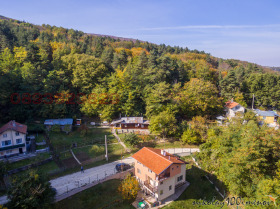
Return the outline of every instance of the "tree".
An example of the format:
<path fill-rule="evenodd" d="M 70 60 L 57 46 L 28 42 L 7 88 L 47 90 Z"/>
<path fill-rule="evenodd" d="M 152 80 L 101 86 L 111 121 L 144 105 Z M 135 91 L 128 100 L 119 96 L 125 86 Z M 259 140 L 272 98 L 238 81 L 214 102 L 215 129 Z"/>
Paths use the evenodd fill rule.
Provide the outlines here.
<path fill-rule="evenodd" d="M 234 96 L 234 101 L 238 103 L 242 106 L 246 108 L 247 108 L 247 105 L 244 98 L 243 94 L 240 92 L 236 92 Z"/>
<path fill-rule="evenodd" d="M 129 173 L 129 176 L 128 174 L 124 180 L 123 180 L 118 188 L 118 192 L 119 191 L 121 195 L 124 200 L 134 200 L 136 197 L 140 188 L 139 184 L 135 177 L 132 177 Z"/>
<path fill-rule="evenodd" d="M 54 189 L 52 189 L 51 185 L 43 175 L 40 175 L 33 171 L 24 175 L 19 178 L 19 177 L 13 181 L 12 185 L 8 192 L 8 197 L 9 201 L 7 204 L 8 208 L 25 209 L 49 208 L 50 205 L 53 201 L 56 193 Z"/>
<path fill-rule="evenodd" d="M 221 100 L 218 96 L 218 91 L 217 89 L 212 83 L 195 78 L 194 78 L 187 82 L 184 86 L 184 87 L 175 98 L 175 99 L 179 104 L 182 114 L 184 114 L 186 118 L 191 118 L 194 116 L 212 116 L 216 114 L 222 109 L 222 105 Z"/>
<path fill-rule="evenodd" d="M 67 133 L 65 134 L 69 134 L 71 131 L 71 125 L 67 124 L 66 126 L 65 124 L 63 131 Z"/>
<path fill-rule="evenodd" d="M 251 110 L 247 110 L 245 114 L 244 115 L 244 120 L 248 121 L 253 120 L 253 121 L 257 121 L 256 113 L 255 112 Z"/>
<path fill-rule="evenodd" d="M 256 198 L 260 197 L 261 190 L 274 195 L 277 193 L 279 182 L 273 180 L 271 181 L 268 179 L 277 179 L 277 170 L 278 168 L 277 163 L 280 159 L 279 153 L 280 149 L 279 130 L 271 129 L 267 127 L 259 127 L 255 121 L 251 120 L 245 124 L 235 122 L 230 124 L 229 126 L 220 128 L 220 131 L 210 136 L 205 143 L 200 146 L 201 151 L 197 156 L 201 163 L 203 168 L 209 172 L 216 174 L 218 179 L 224 183 L 231 194 L 235 194 L 244 197 Z M 267 187 L 264 185 L 270 185 L 273 187 Z"/>
<path fill-rule="evenodd" d="M 57 133 L 61 131 L 60 126 L 61 125 L 56 124 L 51 127 L 51 131 Z"/>
<path fill-rule="evenodd" d="M 62 57 L 65 66 L 67 66 L 68 70 L 73 71 L 72 86 L 77 87 L 85 93 L 87 94 L 91 92 L 94 86 L 95 87 L 97 83 L 102 83 L 103 78 L 111 72 L 109 70 L 102 61 L 98 59 L 93 56 L 82 54 L 72 54 Z"/>
<path fill-rule="evenodd" d="M 200 116 L 195 116 L 197 117 L 193 117 L 191 121 L 189 123 L 189 129 L 183 132 L 182 139 L 181 139 L 184 143 L 195 144 L 199 144 L 206 141 L 207 135 L 207 123 L 206 119 Z"/>
<path fill-rule="evenodd" d="M 5 186 L 4 178 L 6 174 L 7 176 L 7 171 L 8 171 L 10 166 L 9 163 L 10 162 L 0 161 L 0 181 L 3 186 Z"/>
<path fill-rule="evenodd" d="M 201 139 L 200 135 L 195 130 L 191 129 L 187 129 L 187 130 L 183 132 L 182 139 L 181 137 L 182 142 L 189 144 L 200 144 L 202 142 Z"/>
<path fill-rule="evenodd" d="M 133 146 L 137 146 L 140 142 L 140 138 L 134 133 L 127 133 L 129 134 L 125 134 L 124 139 L 124 141 L 128 143 Z"/>
<path fill-rule="evenodd" d="M 164 137 L 165 138 L 166 136 L 170 136 L 176 132 L 177 128 L 176 123 L 177 121 L 175 117 L 174 113 L 168 110 L 165 110 L 157 115 L 151 117 L 150 122 L 149 128 L 152 133 L 158 134 Z"/>

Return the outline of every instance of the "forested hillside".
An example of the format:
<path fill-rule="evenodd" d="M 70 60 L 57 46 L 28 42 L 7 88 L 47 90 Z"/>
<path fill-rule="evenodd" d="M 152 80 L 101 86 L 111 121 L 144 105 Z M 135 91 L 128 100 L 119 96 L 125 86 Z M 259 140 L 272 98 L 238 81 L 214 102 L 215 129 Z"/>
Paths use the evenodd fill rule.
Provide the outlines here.
<path fill-rule="evenodd" d="M 143 115 L 149 118 L 166 114 L 177 120 L 190 119 L 195 116 L 204 116 L 212 118 L 221 112 L 225 101 L 232 98 L 244 105 L 250 105 L 252 101 L 252 94 L 255 94 L 256 107 L 273 108 L 280 108 L 280 76 L 275 72 L 267 70 L 257 65 L 236 60 L 225 60 L 216 58 L 203 52 L 186 48 L 152 44 L 147 42 L 119 40 L 108 37 L 87 34 L 80 31 L 47 25 L 38 26 L 15 20 L 1 18 L 0 23 L 0 96 L 0 117 L 3 122 L 13 119 L 22 122 L 37 118 L 78 117 L 82 115 L 97 116 L 110 121 L 120 115 L 135 116 Z"/>

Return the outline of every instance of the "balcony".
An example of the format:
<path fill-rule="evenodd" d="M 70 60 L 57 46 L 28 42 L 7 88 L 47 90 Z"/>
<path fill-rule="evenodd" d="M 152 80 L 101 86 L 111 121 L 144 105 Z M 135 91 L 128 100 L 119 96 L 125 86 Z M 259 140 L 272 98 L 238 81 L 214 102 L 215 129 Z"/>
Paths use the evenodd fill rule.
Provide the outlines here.
<path fill-rule="evenodd" d="M 152 186 L 147 179 L 144 183 L 144 186 L 148 188 L 150 191 L 154 193 L 157 192 L 158 188 L 156 186 Z"/>
<path fill-rule="evenodd" d="M 1 147 L 0 150 L 1 151 L 13 149 L 23 147 L 25 147 L 25 143 L 21 143 L 23 144 L 19 144 L 10 146 Z"/>

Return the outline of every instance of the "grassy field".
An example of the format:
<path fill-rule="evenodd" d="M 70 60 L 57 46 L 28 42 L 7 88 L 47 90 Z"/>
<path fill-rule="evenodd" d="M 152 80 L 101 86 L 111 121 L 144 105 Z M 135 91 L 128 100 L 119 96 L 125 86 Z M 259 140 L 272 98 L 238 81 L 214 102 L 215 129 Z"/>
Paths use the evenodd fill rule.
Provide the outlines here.
<path fill-rule="evenodd" d="M 41 153 L 34 157 L 15 162 L 9 164 L 9 170 L 10 170 L 21 167 L 27 165 L 41 161 L 50 157 L 50 154 L 48 153 Z"/>
<path fill-rule="evenodd" d="M 185 157 L 184 160 L 188 162 L 187 166 L 186 177 L 186 181 L 190 182 L 190 185 L 177 200 L 168 205 L 163 208 L 166 209 L 179 209 L 184 208 L 188 209 L 197 208 L 214 209 L 221 208 L 223 203 L 224 204 L 223 208 L 229 208 L 223 200 L 223 199 L 218 193 L 215 189 L 213 185 L 205 178 L 201 177 L 207 173 L 195 166 L 194 165 L 193 161 L 189 157 Z M 215 205 L 199 205 L 202 204 L 204 199 L 204 202 L 209 201 L 213 201 Z"/>
<path fill-rule="evenodd" d="M 175 148 L 198 148 L 198 146 L 196 145 L 191 145 L 183 143 L 180 141 L 172 141 L 172 142 L 167 140 L 164 142 L 159 142 L 153 143 L 153 140 L 151 140 L 151 143 L 147 142 L 148 143 L 142 143 L 141 142 L 140 147 L 145 146 L 149 146 L 160 149 Z M 124 141 L 125 133 L 121 133 L 123 134 L 118 134 L 118 135 L 121 139 L 126 145 L 129 148 L 135 152 L 136 151 L 140 149 L 138 148 L 133 147 L 129 144 Z"/>
<path fill-rule="evenodd" d="M 115 205 L 113 205 L 114 201 L 119 200 L 121 200 L 121 197 L 117 191 L 117 189 L 120 183 L 120 180 L 112 180 L 108 181 L 88 189 L 61 201 L 57 203 L 53 206 L 53 209 L 95 209 L 102 208 L 108 206 L 112 206 L 107 208 L 122 209 L 131 209 L 135 208 L 130 204 L 133 202 L 125 202 Z"/>
<path fill-rule="evenodd" d="M 107 135 L 108 143 L 117 143 L 117 141 L 113 135 L 111 134 L 110 129 L 94 128 L 89 128 L 87 134 L 83 135 L 79 130 L 75 129 L 71 133 L 67 134 L 62 132 L 56 133 L 51 133 L 50 138 L 53 145 L 54 149 L 58 151 L 61 160 L 63 161 L 68 159 L 70 164 L 69 167 L 66 167 L 66 170 L 62 172 L 58 171 L 60 169 L 55 162 L 51 162 L 36 168 L 39 171 L 45 173 L 53 173 L 57 171 L 58 174 L 50 177 L 52 178 L 71 173 L 79 170 L 80 166 L 76 162 L 70 152 L 69 149 L 73 143 L 77 143 L 78 147 L 73 149 L 74 154 L 82 157 L 81 161 L 89 160 L 101 155 L 105 155 L 105 150 L 104 143 L 105 135 Z M 20 161 L 10 164 L 10 170 L 30 164 L 36 162 L 40 161 L 49 157 L 51 155 L 48 153 L 44 153 L 32 158 Z M 117 160 L 121 158 L 122 146 L 118 144 L 109 144 L 108 147 L 109 159 Z M 88 146 L 83 146 L 94 143 L 99 145 L 97 146 L 103 147 L 100 152 L 91 151 L 92 145 Z M 104 159 L 99 162 L 92 162 L 85 166 L 88 168 L 107 163 Z M 39 134 L 36 137 L 36 141 L 39 142 L 43 141 L 44 137 L 43 134 Z M 17 176 L 30 171 L 23 171 L 15 175 Z M 70 165 L 72 161 L 73 165 Z"/>
<path fill-rule="evenodd" d="M 67 134 L 63 132 L 55 133 L 57 132 L 51 132 L 50 135 L 50 139 L 53 146 L 55 150 L 60 151 L 66 150 L 70 148 L 73 144 L 73 143 L 77 143 L 78 148 L 79 147 L 84 145 L 93 144 L 104 144 L 105 136 L 106 134 L 107 136 L 108 143 L 116 143 L 117 141 L 110 131 L 110 129 L 96 128 L 90 128 L 88 129 L 88 133 L 84 136 L 81 131 L 78 130 L 80 129 L 74 128 L 73 131 L 68 134 Z"/>

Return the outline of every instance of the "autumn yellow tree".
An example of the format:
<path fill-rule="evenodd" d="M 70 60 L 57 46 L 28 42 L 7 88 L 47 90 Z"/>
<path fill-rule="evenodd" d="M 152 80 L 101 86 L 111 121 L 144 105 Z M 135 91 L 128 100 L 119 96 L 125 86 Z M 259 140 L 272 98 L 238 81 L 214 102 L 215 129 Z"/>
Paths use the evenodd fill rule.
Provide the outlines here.
<path fill-rule="evenodd" d="M 130 174 L 126 176 L 126 177 L 121 183 L 118 188 L 118 192 L 119 191 L 121 195 L 124 200 L 131 200 L 135 199 L 137 195 L 140 188 L 138 181 L 133 177 Z"/>

